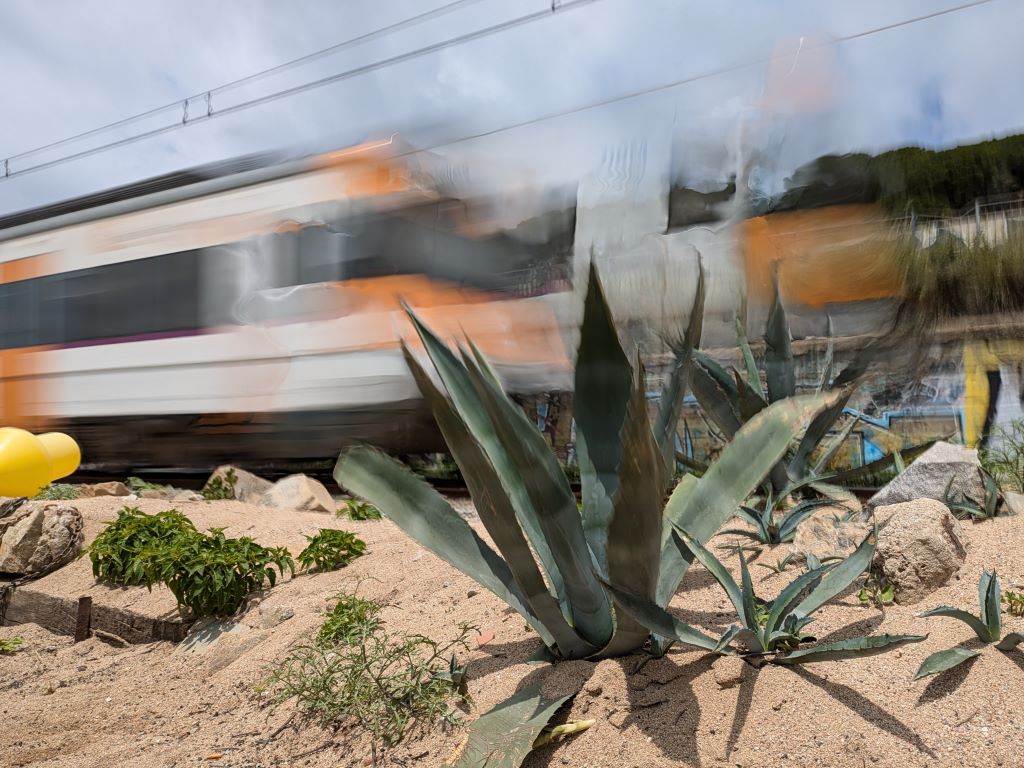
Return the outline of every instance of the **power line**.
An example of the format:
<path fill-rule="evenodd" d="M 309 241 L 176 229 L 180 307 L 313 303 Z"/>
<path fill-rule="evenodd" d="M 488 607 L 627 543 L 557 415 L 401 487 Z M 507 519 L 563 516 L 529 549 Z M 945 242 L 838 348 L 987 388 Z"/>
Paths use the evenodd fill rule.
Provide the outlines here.
<path fill-rule="evenodd" d="M 247 101 L 179 123 L 165 126 L 19 170 L 5 172 L 8 178 L 44 169 L 157 136 L 194 123 L 237 112 L 373 71 L 517 27 L 555 14 L 593 3 L 600 0 L 571 0 L 559 3 L 555 0 L 550 8 L 376 62 Z M 790 54 L 778 54 L 771 56 L 747 60 L 629 93 L 600 100 L 569 109 L 553 112 L 402 153 L 395 157 L 404 157 L 469 141 L 627 101 L 775 61 L 790 58 Z M 854 33 L 803 47 L 804 52 L 866 37 L 990 3 L 995 0 L 976 0 L 967 3 Z"/>
<path fill-rule="evenodd" d="M 450 13 L 458 9 L 479 3 L 483 0 L 454 0 L 447 4 L 346 40 L 331 46 L 214 87 L 207 90 L 86 131 L 6 157 L 8 162 L 25 158 L 41 152 L 94 136 L 112 129 L 126 126 L 171 110 L 179 110 L 188 103 L 202 101 L 257 81 L 271 75 L 280 73 L 339 52 L 395 33 Z"/>

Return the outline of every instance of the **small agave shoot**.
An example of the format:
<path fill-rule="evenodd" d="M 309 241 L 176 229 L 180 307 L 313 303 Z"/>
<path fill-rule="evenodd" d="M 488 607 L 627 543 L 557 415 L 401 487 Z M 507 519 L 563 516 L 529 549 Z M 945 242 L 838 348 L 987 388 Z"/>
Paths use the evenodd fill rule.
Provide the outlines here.
<path fill-rule="evenodd" d="M 953 514 L 960 519 L 971 519 L 976 522 L 997 517 L 999 513 L 1000 492 L 996 480 L 987 472 L 979 466 L 978 471 L 982 484 L 984 496 L 980 502 L 965 493 L 953 494 L 950 490 L 956 477 L 951 477 L 945 489 L 943 496 L 943 501 Z"/>
<path fill-rule="evenodd" d="M 791 509 L 778 516 L 779 508 L 784 500 L 799 490 L 805 483 L 793 483 L 776 496 L 769 482 L 765 487 L 765 496 L 762 502 L 763 509 L 759 510 L 754 506 L 741 505 L 737 512 L 737 517 L 751 525 L 753 529 L 733 528 L 722 530 L 721 535 L 731 534 L 747 537 L 765 545 L 772 546 L 792 542 L 795 536 L 797 527 L 818 508 L 834 503 L 831 499 L 806 499 L 799 502 Z"/>
<path fill-rule="evenodd" d="M 998 577 L 995 571 L 990 572 L 985 570 L 979 580 L 979 617 L 960 609 L 944 605 L 923 612 L 920 617 L 938 616 L 958 619 L 969 625 L 981 642 L 987 645 L 994 644 L 999 651 L 1011 651 L 1024 642 L 1024 634 L 1012 632 L 1002 636 L 1001 610 L 1001 592 Z M 963 648 L 958 646 L 933 653 L 924 660 L 914 677 L 915 680 L 930 675 L 947 671 L 979 655 L 981 650 Z"/>
<path fill-rule="evenodd" d="M 737 583 L 726 567 L 685 530 L 676 525 L 671 535 L 679 547 L 688 549 L 722 586 L 737 612 L 739 623 L 731 625 L 718 639 L 706 635 L 683 623 L 663 609 L 636 595 L 615 587 L 610 588 L 621 606 L 638 621 L 644 621 L 654 626 L 661 635 L 720 654 L 738 653 L 745 658 L 769 663 L 789 665 L 835 660 L 878 654 L 902 645 L 925 640 L 923 635 L 891 635 L 863 636 L 840 641 L 814 644 L 816 639 L 802 631 L 813 619 L 812 614 L 851 585 L 868 568 L 875 549 L 875 537 L 870 533 L 854 553 L 841 562 L 824 565 L 817 563 L 792 581 L 771 601 L 764 601 L 756 595 L 745 559 L 739 556 L 741 580 Z"/>
<path fill-rule="evenodd" d="M 340 485 L 372 503 L 411 537 L 498 596 L 519 613 L 540 636 L 550 657 L 566 659 L 611 657 L 638 651 L 653 639 L 658 652 L 676 637 L 659 639 L 657 626 L 633 618 L 604 584 L 611 582 L 660 607 L 673 597 L 694 555 L 670 536 L 673 524 L 688 530 L 695 541 L 706 542 L 759 485 L 809 419 L 835 402 L 836 395 L 789 398 L 769 406 L 743 425 L 704 476 L 679 483 L 664 506 L 675 427 L 689 356 L 699 337 L 703 293 L 700 287 L 680 358 L 667 386 L 676 394 L 665 398 L 653 429 L 647 417 L 642 367 L 623 350 L 595 271 L 591 269 L 575 375 L 575 412 L 583 504 L 579 507 L 557 459 L 537 428 L 502 390 L 496 375 L 476 348 L 451 350 L 409 311 L 413 323 L 446 393 L 434 382 L 406 346 L 405 358 L 465 479 L 481 520 L 494 543 L 493 549 L 460 517 L 440 494 L 398 462 L 369 447 L 354 447 L 341 456 L 334 474 Z"/>

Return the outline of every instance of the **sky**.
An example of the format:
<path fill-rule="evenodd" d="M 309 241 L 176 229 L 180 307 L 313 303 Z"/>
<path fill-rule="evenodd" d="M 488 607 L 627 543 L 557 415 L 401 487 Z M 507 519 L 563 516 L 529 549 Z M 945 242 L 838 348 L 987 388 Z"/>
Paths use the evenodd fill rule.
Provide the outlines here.
<path fill-rule="evenodd" d="M 31 173 L 17 171 L 151 128 L 181 123 L 181 106 L 130 127 L 10 162 L 11 178 L 0 178 L 0 213 L 16 211 L 207 162 L 268 150 L 304 152 L 398 134 L 415 147 L 436 147 L 454 171 L 484 188 L 561 186 L 613 164 L 622 147 L 652 147 L 643 157 L 690 184 L 711 186 L 752 156 L 763 184 L 778 187 L 796 166 L 826 152 L 875 151 L 908 144 L 943 147 L 1024 130 L 1024 48 L 1017 43 L 1024 24 L 1024 2 L 1003 0 L 841 43 L 839 38 L 961 4 L 966 0 L 862 0 L 856 3 L 815 0 L 596 0 L 523 26 L 289 97 Z M 50 0 L 0 5 L 1 159 L 185 97 L 441 6 L 451 0 L 310 0 L 213 3 L 194 0 Z M 456 11 L 213 98 L 215 110 L 550 7 L 552 0 L 466 0 Z M 538 119 L 691 77 L 684 85 L 561 117 Z M 203 102 L 190 105 L 190 115 L 207 112 Z M 485 138 L 454 142 L 482 132 Z"/>

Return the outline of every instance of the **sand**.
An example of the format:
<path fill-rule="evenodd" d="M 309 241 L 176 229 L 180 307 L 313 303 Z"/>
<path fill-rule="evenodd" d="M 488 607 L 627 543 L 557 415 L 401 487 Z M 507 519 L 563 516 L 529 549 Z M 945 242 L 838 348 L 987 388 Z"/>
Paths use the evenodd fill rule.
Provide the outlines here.
<path fill-rule="evenodd" d="M 958 578 L 917 605 L 880 610 L 861 607 L 852 593 L 822 610 L 813 628 L 832 639 L 870 632 L 929 633 L 927 641 L 864 660 L 814 664 L 795 670 L 775 667 L 747 668 L 739 685 L 723 688 L 715 680 L 727 677 L 704 653 L 679 649 L 656 661 L 637 656 L 603 661 L 539 665 L 526 662 L 539 643 L 521 619 L 488 592 L 415 544 L 388 522 L 350 522 L 323 515 L 292 513 L 228 502 L 178 504 L 201 526 L 225 525 L 233 536 L 245 533 L 266 544 L 287 544 L 296 554 L 307 534 L 321 526 L 346 527 L 367 541 L 369 553 L 344 570 L 286 580 L 263 597 L 262 606 L 289 606 L 296 615 L 270 630 L 253 630 L 220 651 L 188 653 L 167 642 L 118 648 L 94 638 L 79 644 L 31 625 L 0 628 L 0 637 L 24 637 L 23 651 L 0 658 L 0 766 L 94 766 L 372 766 L 369 738 L 350 728 L 328 731 L 296 719 L 288 706 L 273 710 L 259 689 L 269 670 L 318 627 L 331 596 L 344 587 L 389 603 L 383 617 L 391 631 L 420 632 L 439 639 L 455 635 L 455 623 L 466 620 L 495 633 L 495 640 L 468 653 L 472 719 L 529 682 L 542 681 L 549 692 L 584 686 L 563 719 L 597 719 L 594 728 L 563 743 L 533 752 L 525 766 L 649 767 L 664 766 L 1023 766 L 1024 652 L 1003 654 L 988 646 L 977 660 L 950 674 L 913 683 L 913 671 L 930 652 L 960 643 L 975 646 L 970 628 L 952 619 L 916 619 L 916 613 L 943 602 L 976 611 L 977 578 L 983 568 L 998 567 L 1004 587 L 1024 588 L 1024 517 L 1004 518 L 965 526 L 972 547 Z M 725 627 L 733 616 L 723 593 L 702 569 L 694 566 L 672 604 L 682 618 L 713 630 Z M 443 766 L 465 733 L 432 729 L 375 758 L 378 766 Z M 79 501 L 91 537 L 120 504 L 115 498 Z M 85 560 L 67 566 L 67 589 L 90 589 L 97 601 L 108 588 L 93 586 Z M 785 580 L 757 567 L 757 590 L 770 598 Z M 1006 616 L 1005 630 L 1024 631 L 1024 620 Z M 139 500 L 146 512 L 169 507 L 165 501 Z M 142 591 L 131 600 L 166 600 L 168 595 Z M 257 624 L 259 605 L 253 604 L 241 621 Z M 774 561 L 782 552 L 766 552 L 760 557 Z"/>

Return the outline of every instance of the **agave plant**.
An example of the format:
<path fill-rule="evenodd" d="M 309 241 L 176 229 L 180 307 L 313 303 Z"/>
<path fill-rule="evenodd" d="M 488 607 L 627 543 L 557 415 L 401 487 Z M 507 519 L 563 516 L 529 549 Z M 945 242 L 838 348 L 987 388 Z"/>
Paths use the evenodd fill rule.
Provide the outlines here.
<path fill-rule="evenodd" d="M 999 513 L 1000 492 L 996 480 L 987 472 L 979 466 L 978 472 L 982 482 L 984 497 L 980 502 L 969 495 L 964 493 L 954 495 L 951 491 L 952 485 L 956 478 L 955 474 L 948 482 L 943 495 L 943 501 L 953 514 L 962 519 L 972 519 L 976 521 L 995 518 Z"/>
<path fill-rule="evenodd" d="M 741 580 L 738 585 L 725 566 L 684 529 L 675 525 L 672 536 L 678 547 L 688 549 L 722 586 L 737 612 L 739 623 L 731 625 L 718 639 L 711 638 L 680 621 L 663 609 L 624 589 L 608 585 L 619 604 L 637 620 L 651 622 L 663 636 L 708 649 L 717 654 L 737 653 L 764 662 L 789 665 L 850 658 L 878 654 L 902 645 L 925 640 L 923 635 L 893 635 L 863 636 L 840 641 L 815 644 L 815 638 L 802 632 L 813 619 L 813 613 L 852 584 L 870 564 L 875 548 L 875 537 L 871 533 L 849 557 L 839 563 L 812 567 L 789 583 L 773 601 L 764 601 L 756 595 L 746 561 L 739 557 Z"/>
<path fill-rule="evenodd" d="M 775 277 L 773 281 L 774 295 L 765 330 L 764 381 L 745 334 L 743 323 L 738 316 L 736 323 L 737 340 L 743 362 L 744 373 L 734 369 L 730 372 L 708 355 L 695 351 L 691 371 L 691 387 L 698 402 L 714 425 L 726 439 L 730 439 L 744 423 L 769 405 L 796 393 L 796 374 L 790 329 Z M 877 350 L 870 345 L 862 349 L 842 371 L 834 375 L 834 345 L 829 318 L 828 345 L 821 375 L 816 389 L 818 393 L 830 392 L 835 394 L 833 402 L 813 419 L 802 434 L 798 443 L 772 471 L 769 477 L 775 493 L 779 494 L 794 482 L 836 498 L 848 498 L 849 494 L 834 485 L 847 479 L 841 474 L 828 478 L 823 476 L 826 467 L 858 422 L 851 418 L 826 446 L 822 443 L 842 417 L 846 406 Z M 931 443 L 904 450 L 900 459 L 895 453 L 873 463 L 874 471 L 914 457 L 930 447 Z M 819 458 L 812 466 L 811 461 L 816 454 Z"/>
<path fill-rule="evenodd" d="M 924 612 L 919 616 L 924 617 L 938 616 L 955 618 L 969 625 L 983 644 L 995 644 L 997 649 L 1003 651 L 1011 651 L 1024 641 L 1024 634 L 1012 632 L 1002 636 L 1001 617 L 1001 592 L 998 577 L 995 571 L 984 570 L 979 580 L 979 616 L 950 606 L 942 605 Z M 914 676 L 915 680 L 926 676 L 943 672 L 953 668 L 980 654 L 980 650 L 955 647 L 932 653 L 925 659 Z"/>
<path fill-rule="evenodd" d="M 778 401 L 747 422 L 704 475 L 678 484 L 663 507 L 669 474 L 664 458 L 672 454 L 665 441 L 675 438 L 671 413 L 662 413 L 652 429 L 646 413 L 642 366 L 622 349 L 596 273 L 591 269 L 575 373 L 575 416 L 583 502 L 579 508 L 557 459 L 537 428 L 502 390 L 497 376 L 473 344 L 454 351 L 444 344 L 408 309 L 409 315 L 445 391 L 438 387 L 405 344 L 405 359 L 465 479 L 481 521 L 494 544 L 493 548 L 431 487 L 398 462 L 369 447 L 353 447 L 340 457 L 334 473 L 339 484 L 369 501 L 419 543 L 500 597 L 535 629 L 553 658 L 608 657 L 636 651 L 651 640 L 654 627 L 625 613 L 604 582 L 620 585 L 662 607 L 675 593 L 693 555 L 670 538 L 671 524 L 684 526 L 698 542 L 706 542 L 757 487 L 807 421 L 835 399 L 826 395 Z M 679 392 L 685 375 L 679 373 L 674 385 Z M 655 643 L 659 651 L 674 637 Z M 676 408 L 674 398 L 662 408 Z"/>
<path fill-rule="evenodd" d="M 833 503 L 831 499 L 806 499 L 799 502 L 791 509 L 780 516 L 777 515 L 778 509 L 783 501 L 798 490 L 802 483 L 792 484 L 776 496 L 770 483 L 765 487 L 765 497 L 762 502 L 763 509 L 759 510 L 753 506 L 741 505 L 738 510 L 737 517 L 752 525 L 752 529 L 740 528 L 732 528 L 724 530 L 720 533 L 744 536 L 763 544 L 772 546 L 793 541 L 798 525 L 820 507 Z"/>

